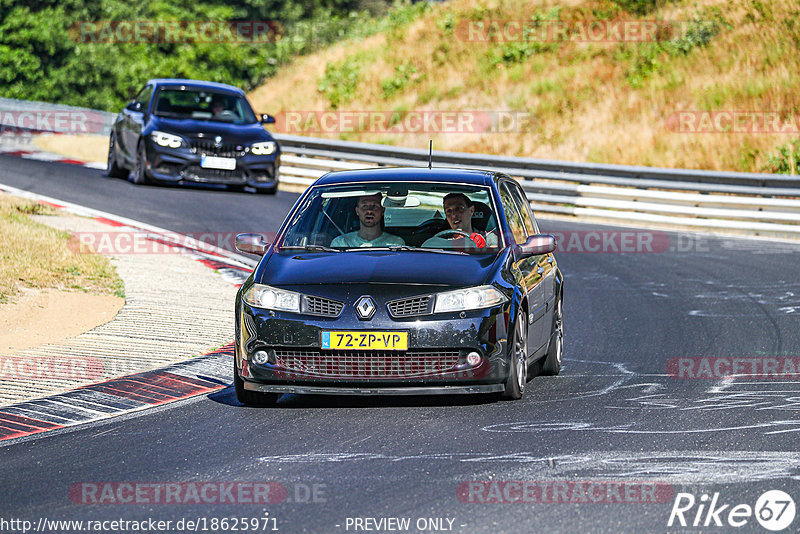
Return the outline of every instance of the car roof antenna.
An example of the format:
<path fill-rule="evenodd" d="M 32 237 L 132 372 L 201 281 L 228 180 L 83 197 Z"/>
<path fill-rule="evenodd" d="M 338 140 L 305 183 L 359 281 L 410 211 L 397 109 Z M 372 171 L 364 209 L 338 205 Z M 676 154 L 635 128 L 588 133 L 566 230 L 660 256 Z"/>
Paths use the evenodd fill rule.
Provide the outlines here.
<path fill-rule="evenodd" d="M 430 139 L 429 142 L 429 170 L 432 169 L 432 139 Z"/>

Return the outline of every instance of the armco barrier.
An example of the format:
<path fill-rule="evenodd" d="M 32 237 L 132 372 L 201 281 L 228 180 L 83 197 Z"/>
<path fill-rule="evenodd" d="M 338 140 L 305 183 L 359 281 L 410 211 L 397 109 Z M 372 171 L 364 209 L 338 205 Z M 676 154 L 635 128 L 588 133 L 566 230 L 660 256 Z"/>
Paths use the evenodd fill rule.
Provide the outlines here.
<path fill-rule="evenodd" d="M 506 173 L 520 180 L 536 212 L 610 219 L 627 222 L 733 231 L 777 237 L 800 238 L 800 176 L 727 172 L 585 163 L 440 151 L 433 151 L 434 166 L 488 169 Z M 325 172 L 382 166 L 427 166 L 428 150 L 289 135 L 275 134 L 283 149 L 280 172 L 282 184 L 295 188 L 305 188 Z M 56 108 L 53 104 L 0 99 L 0 114 L 5 110 L 39 109 Z M 103 133 L 107 134 L 115 114 L 85 109 L 102 117 Z M 57 106 L 61 109 L 80 110 L 84 108 Z"/>

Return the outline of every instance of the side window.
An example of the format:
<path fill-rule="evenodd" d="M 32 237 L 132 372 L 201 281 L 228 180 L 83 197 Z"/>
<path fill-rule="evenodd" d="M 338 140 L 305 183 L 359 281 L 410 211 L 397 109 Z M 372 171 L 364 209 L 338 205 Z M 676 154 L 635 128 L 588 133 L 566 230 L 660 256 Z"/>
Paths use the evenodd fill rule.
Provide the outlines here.
<path fill-rule="evenodd" d="M 148 105 L 153 91 L 153 86 L 147 85 L 139 92 L 135 98 L 135 102 L 140 103 L 141 105 L 141 110 L 143 111 L 147 110 Z"/>
<path fill-rule="evenodd" d="M 521 214 L 527 235 L 533 235 L 539 233 L 538 228 L 532 215 L 530 204 L 521 187 L 517 184 L 507 183 L 503 184 L 508 187 Z"/>
<path fill-rule="evenodd" d="M 524 243 L 527 236 L 522 217 L 513 197 L 504 182 L 499 189 L 501 201 L 507 222 L 517 244 Z"/>

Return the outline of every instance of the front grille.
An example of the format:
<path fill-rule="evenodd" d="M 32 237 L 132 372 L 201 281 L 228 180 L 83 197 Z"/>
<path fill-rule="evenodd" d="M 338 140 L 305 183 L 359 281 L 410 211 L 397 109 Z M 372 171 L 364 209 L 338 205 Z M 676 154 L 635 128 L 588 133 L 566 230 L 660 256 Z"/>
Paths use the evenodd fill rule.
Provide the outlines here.
<path fill-rule="evenodd" d="M 319 316 L 334 317 L 338 317 L 343 309 L 344 305 L 343 303 L 330 299 L 312 296 L 305 296 L 303 299 L 303 313 Z"/>
<path fill-rule="evenodd" d="M 245 155 L 247 148 L 246 146 L 228 143 L 219 145 L 216 145 L 213 140 L 193 140 L 191 143 L 191 148 L 192 152 L 202 155 L 233 158 Z"/>
<path fill-rule="evenodd" d="M 237 184 L 247 182 L 241 170 L 227 170 L 203 168 L 198 165 L 189 165 L 181 173 L 182 177 L 188 180 L 199 182 L 230 183 Z"/>
<path fill-rule="evenodd" d="M 418 350 L 398 351 L 323 351 L 312 349 L 305 350 L 289 349 L 275 349 L 276 364 L 289 372 L 299 372 L 322 377 L 364 379 L 387 378 L 408 378 L 430 376 L 451 370 L 459 361 L 459 350 L 422 351 Z"/>
<path fill-rule="evenodd" d="M 431 296 L 426 296 L 408 298 L 392 301 L 387 304 L 389 309 L 390 314 L 394 317 L 406 317 L 427 314 L 431 313 L 430 307 L 431 301 Z"/>

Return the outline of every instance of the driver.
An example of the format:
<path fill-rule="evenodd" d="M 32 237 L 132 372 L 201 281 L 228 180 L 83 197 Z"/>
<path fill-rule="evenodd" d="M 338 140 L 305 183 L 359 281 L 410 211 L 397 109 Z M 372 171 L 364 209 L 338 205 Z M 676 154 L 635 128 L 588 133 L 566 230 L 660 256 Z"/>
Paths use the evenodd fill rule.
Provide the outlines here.
<path fill-rule="evenodd" d="M 439 234 L 448 234 L 452 236 L 447 238 L 434 236 L 423 243 L 422 247 L 434 247 L 442 245 L 442 241 L 457 240 L 463 240 L 466 246 L 479 248 L 496 247 L 498 243 L 496 235 L 492 232 L 482 234 L 473 230 L 472 219 L 475 209 L 469 198 L 463 193 L 450 193 L 443 198 L 443 207 L 446 219 L 452 231 L 444 231 Z"/>
<path fill-rule="evenodd" d="M 215 96 L 211 102 L 210 108 L 214 117 L 220 116 L 225 110 L 225 103 L 223 98 L 219 96 Z"/>
<path fill-rule="evenodd" d="M 401 237 L 384 232 L 382 228 L 383 218 L 385 209 L 381 204 L 382 197 L 381 193 L 359 197 L 355 210 L 360 222 L 360 227 L 358 231 L 351 232 L 338 236 L 332 241 L 331 246 L 336 247 L 356 248 L 361 247 L 377 247 L 399 245 L 406 245 Z"/>

